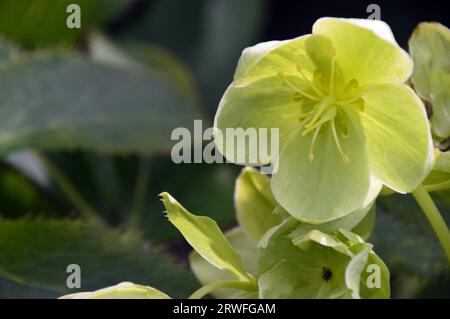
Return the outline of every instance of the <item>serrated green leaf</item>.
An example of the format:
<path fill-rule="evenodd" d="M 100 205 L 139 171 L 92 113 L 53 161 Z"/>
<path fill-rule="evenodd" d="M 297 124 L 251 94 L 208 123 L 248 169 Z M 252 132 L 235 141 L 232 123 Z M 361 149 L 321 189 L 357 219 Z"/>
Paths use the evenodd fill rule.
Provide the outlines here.
<path fill-rule="evenodd" d="M 257 243 L 250 239 L 242 229 L 237 227 L 225 233 L 225 235 L 229 242 L 242 258 L 243 267 L 247 273 L 255 274 L 256 270 L 258 257 L 257 252 Z M 220 280 L 232 280 L 233 276 L 227 272 L 219 270 L 204 259 L 194 250 L 190 255 L 190 264 L 191 268 L 200 282 L 204 285 Z M 212 295 L 218 298 L 237 298 L 242 295 L 242 291 L 234 289 L 218 289 L 213 292 Z"/>
<path fill-rule="evenodd" d="M 169 151 L 171 146 L 167 141 L 173 129 L 179 127 L 190 127 L 194 118 L 203 118 L 192 101 L 179 89 L 163 79 L 153 77 L 149 74 L 137 74 L 87 60 L 81 57 L 61 54 L 34 57 L 9 65 L 0 71 L 0 112 L 3 114 L 0 133 L 0 154 L 4 154 L 13 150 L 26 147 L 55 150 L 78 148 L 113 153 L 122 153 L 126 152 L 145 153 Z"/>
<path fill-rule="evenodd" d="M 222 232 L 215 221 L 210 218 L 203 216 L 197 216 L 190 213 L 166 192 L 160 194 L 166 210 L 169 221 L 179 230 L 188 242 L 200 255 L 217 268 L 223 270 L 228 270 L 241 280 L 249 280 L 250 278 L 243 268 L 242 261 L 240 256 L 231 245 Z"/>
<path fill-rule="evenodd" d="M 31 221 L 0 221 L 0 228 L 0 276 L 16 282 L 57 292 L 60 294 L 77 292 L 77 289 L 69 289 L 66 284 L 67 277 L 71 274 L 66 272 L 68 264 L 78 264 L 81 269 L 81 291 L 95 290 L 125 280 L 149 284 L 177 298 L 186 296 L 198 287 L 194 276 L 187 270 L 176 264 L 160 251 L 150 247 L 138 239 L 115 231 L 108 231 L 97 225 L 65 220 Z"/>

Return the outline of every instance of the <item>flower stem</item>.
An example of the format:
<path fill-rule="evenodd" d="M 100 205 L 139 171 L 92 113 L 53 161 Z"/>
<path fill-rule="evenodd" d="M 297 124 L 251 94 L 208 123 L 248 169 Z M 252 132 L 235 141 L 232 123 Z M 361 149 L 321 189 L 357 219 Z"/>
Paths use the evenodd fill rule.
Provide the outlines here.
<path fill-rule="evenodd" d="M 228 280 L 223 281 L 216 281 L 202 287 L 189 296 L 189 299 L 200 299 L 202 298 L 211 292 L 220 288 L 231 288 L 248 291 L 257 291 L 257 286 L 254 282 L 250 281 Z"/>
<path fill-rule="evenodd" d="M 49 175 L 65 194 L 69 200 L 75 207 L 79 213 L 87 219 L 92 220 L 99 221 L 99 217 L 95 211 L 91 206 L 82 196 L 75 187 L 70 181 L 62 172 L 59 168 L 55 166 L 47 156 L 40 152 L 36 151 L 35 152 L 36 155 L 46 168 Z"/>
<path fill-rule="evenodd" d="M 447 180 L 447 181 L 435 184 L 427 185 L 425 187 L 428 192 L 436 191 L 441 190 L 449 189 L 450 187 L 450 180 Z"/>
<path fill-rule="evenodd" d="M 149 163 L 147 159 L 143 158 L 140 161 L 139 166 L 137 172 L 136 183 L 134 192 L 133 205 L 132 211 L 129 223 L 129 228 L 132 230 L 138 230 L 140 223 L 142 219 L 142 215 L 145 207 L 145 201 L 147 193 L 148 188 L 149 174 Z"/>
<path fill-rule="evenodd" d="M 431 197 L 423 185 L 419 185 L 416 190 L 413 191 L 412 194 L 423 211 L 425 215 L 430 223 L 440 242 L 443 247 L 448 259 L 450 264 L 450 232 L 444 220 L 436 206 Z"/>

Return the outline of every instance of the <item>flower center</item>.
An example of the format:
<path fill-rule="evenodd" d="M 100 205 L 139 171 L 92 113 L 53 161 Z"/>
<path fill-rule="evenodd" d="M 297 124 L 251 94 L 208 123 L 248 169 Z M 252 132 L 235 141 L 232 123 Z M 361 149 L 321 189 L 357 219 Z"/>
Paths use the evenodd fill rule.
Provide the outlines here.
<path fill-rule="evenodd" d="M 364 111 L 365 102 L 362 96 L 369 89 L 369 85 L 361 88 L 357 80 L 353 79 L 349 81 L 344 85 L 340 85 L 342 77 L 336 66 L 335 54 L 333 54 L 331 59 L 329 68 L 325 68 L 325 71 L 320 70 L 316 70 L 312 78 L 308 78 L 304 73 L 300 65 L 297 65 L 298 78 L 286 76 L 283 72 L 279 72 L 278 76 L 281 80 L 295 91 L 294 100 L 300 103 L 301 110 L 299 118 L 302 135 L 312 134 L 312 138 L 308 157 L 310 161 L 314 161 L 314 146 L 318 135 L 325 126 L 329 126 L 336 146 L 344 163 L 349 163 L 350 159 L 345 153 L 341 145 L 339 135 L 345 139 L 349 136 L 345 121 L 344 109 L 348 107 L 354 107 L 359 111 Z"/>
<path fill-rule="evenodd" d="M 322 279 L 326 282 L 327 282 L 332 279 L 333 274 L 331 270 L 332 269 L 330 269 L 326 267 L 322 267 L 321 276 Z"/>

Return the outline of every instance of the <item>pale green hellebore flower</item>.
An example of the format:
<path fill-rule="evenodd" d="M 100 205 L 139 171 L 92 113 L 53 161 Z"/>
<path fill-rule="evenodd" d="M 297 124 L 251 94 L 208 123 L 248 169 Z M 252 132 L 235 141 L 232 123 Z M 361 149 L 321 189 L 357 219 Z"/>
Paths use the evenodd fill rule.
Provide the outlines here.
<path fill-rule="evenodd" d="M 403 84 L 411 75 L 413 65 L 409 55 L 397 45 L 388 25 L 381 21 L 352 19 L 322 18 L 314 24 L 312 34 L 290 40 L 265 42 L 244 50 L 238 64 L 233 81 L 222 98 L 215 119 L 215 128 L 223 132 L 228 128 L 280 128 L 280 154 L 277 162 L 278 170 L 273 174 L 271 185 L 275 199 L 291 214 L 300 220 L 312 223 L 320 223 L 341 217 L 373 201 L 378 194 L 383 184 L 401 193 L 413 191 L 427 175 L 433 163 L 433 151 L 429 125 L 423 104 L 411 89 Z M 233 161 L 232 150 L 227 150 L 226 134 L 223 143 L 217 142 L 218 148 L 228 160 Z M 248 156 L 259 151 L 253 147 L 246 150 Z M 267 163 L 259 162 L 250 164 L 262 165 Z"/>
<path fill-rule="evenodd" d="M 204 287 L 216 287 L 207 292 L 219 298 L 263 298 L 273 296 L 269 294 L 273 285 L 273 291 L 289 291 L 291 286 L 287 284 L 282 287 L 276 282 L 272 282 L 270 271 L 279 261 L 306 263 L 312 259 L 317 260 L 319 271 L 311 276 L 310 281 L 316 283 L 321 281 L 320 270 L 327 266 L 334 278 L 326 284 L 324 288 L 337 283 L 340 288 L 339 297 L 349 297 L 377 298 L 389 295 L 389 285 L 384 283 L 382 290 L 378 289 L 358 296 L 362 269 L 359 265 L 374 254 L 371 250 L 371 245 L 364 242 L 358 235 L 368 238 L 374 223 L 374 210 L 372 205 L 360 209 L 342 218 L 318 225 L 304 224 L 289 216 L 274 201 L 269 187 L 270 183 L 269 178 L 250 167 L 243 169 L 236 181 L 234 198 L 239 225 L 223 234 L 214 221 L 204 216 L 197 216 L 189 212 L 168 193 L 161 194 L 168 218 L 178 229 L 194 249 L 190 256 L 191 269 Z M 320 232 L 322 238 L 328 238 L 340 230 L 345 232 L 345 228 L 353 233 L 347 232 L 358 245 L 347 251 L 345 256 L 337 255 L 336 260 L 329 260 L 331 256 L 327 247 L 323 250 L 300 250 L 292 240 L 304 238 L 313 232 Z M 306 288 L 289 295 L 290 298 L 314 298 L 318 291 L 314 288 Z M 348 268 L 348 287 L 342 283 L 343 277 L 340 271 Z M 334 297 L 334 291 L 322 291 L 321 298 Z M 285 278 L 298 276 L 297 271 L 293 273 L 278 274 Z M 351 250 L 358 247 L 366 251 L 363 255 L 355 258 L 361 251 Z M 257 285 L 258 278 L 263 278 L 260 290 Z M 384 277 L 386 277 L 384 266 L 380 266 Z M 224 282 L 228 282 L 227 287 L 219 286 Z M 346 263 L 342 265 L 338 262 L 344 259 Z M 346 238 L 341 245 L 348 244 Z M 241 284 L 247 288 L 242 289 Z M 260 250 L 257 246 L 263 246 Z M 354 289 L 354 295 L 350 295 Z"/>
<path fill-rule="evenodd" d="M 296 224 L 291 219 L 269 232 L 260 242 L 258 269 L 260 276 L 258 282 L 260 298 L 304 298 L 357 299 L 364 298 L 377 299 L 390 297 L 389 270 L 383 262 L 372 250 L 372 245 L 363 241 L 359 236 L 351 232 L 341 229 L 334 235 L 327 234 L 319 230 L 311 230 L 303 234 L 299 234 Z"/>

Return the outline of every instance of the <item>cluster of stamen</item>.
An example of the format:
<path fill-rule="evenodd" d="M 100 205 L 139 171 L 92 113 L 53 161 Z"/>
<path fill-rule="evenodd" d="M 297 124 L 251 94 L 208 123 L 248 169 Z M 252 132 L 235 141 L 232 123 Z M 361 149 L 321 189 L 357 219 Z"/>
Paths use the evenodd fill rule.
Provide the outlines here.
<path fill-rule="evenodd" d="M 321 130 L 325 125 L 329 125 L 331 130 L 334 141 L 344 163 L 349 163 L 350 159 L 345 153 L 340 143 L 339 134 L 344 138 L 348 137 L 348 131 L 342 113 L 344 107 L 351 106 L 355 107 L 360 111 L 364 111 L 364 101 L 362 98 L 363 94 L 367 92 L 368 86 L 361 88 L 355 79 L 350 80 L 343 88 L 337 88 L 336 81 L 338 74 L 336 67 L 335 54 L 332 55 L 330 71 L 328 77 L 317 69 L 312 79 L 308 78 L 304 73 L 300 65 L 296 66 L 297 73 L 307 86 L 307 90 L 292 81 L 282 72 L 278 72 L 278 77 L 287 85 L 295 91 L 294 100 L 301 102 L 309 101 L 314 106 L 306 111 L 302 106 L 302 110 L 299 114 L 300 126 L 303 136 L 313 133 L 308 157 L 310 161 L 314 161 L 314 145 Z"/>

